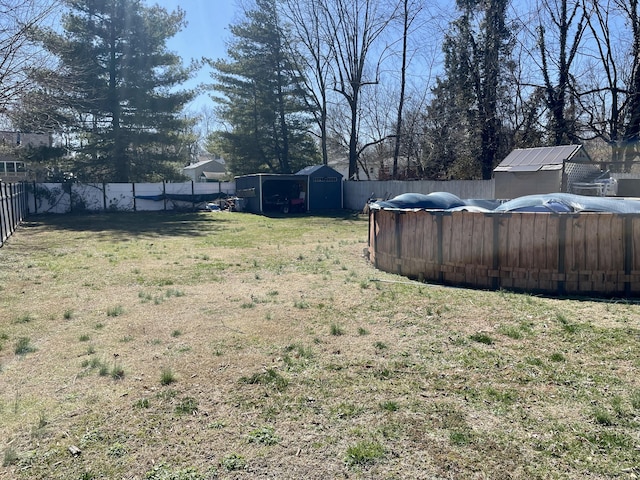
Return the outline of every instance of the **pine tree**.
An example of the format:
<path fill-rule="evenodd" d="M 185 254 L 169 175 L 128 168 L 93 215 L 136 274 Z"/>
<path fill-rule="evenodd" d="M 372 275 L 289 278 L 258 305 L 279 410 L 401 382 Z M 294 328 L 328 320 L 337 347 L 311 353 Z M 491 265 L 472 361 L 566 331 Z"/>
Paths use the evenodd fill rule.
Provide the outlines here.
<path fill-rule="evenodd" d="M 61 22 L 65 32 L 61 34 L 52 30 L 40 31 L 38 37 L 44 47 L 60 60 L 56 69 L 35 71 L 33 75 L 41 94 L 46 93 L 47 102 L 64 130 L 72 133 L 76 160 L 75 167 L 80 175 L 93 180 L 124 182 L 176 177 L 177 169 L 170 162 L 184 159 L 182 145 L 188 121 L 181 114 L 185 104 L 193 98 L 194 92 L 186 90 L 176 91 L 175 87 L 187 80 L 193 72 L 193 67 L 183 68 L 180 57 L 167 50 L 165 42 L 184 27 L 184 12 L 179 9 L 171 13 L 158 6 L 146 7 L 141 0 L 65 0 L 69 10 Z"/>
<path fill-rule="evenodd" d="M 436 100 L 444 103 L 432 106 L 432 110 L 446 113 L 447 119 L 455 122 L 442 124 L 451 131 L 456 131 L 459 137 L 468 139 L 465 150 L 457 149 L 458 157 L 447 159 L 449 164 L 454 164 L 455 176 L 460 177 L 462 167 L 472 178 L 478 170 L 482 179 L 491 179 L 493 169 L 505 150 L 502 140 L 500 111 L 501 99 L 505 92 L 504 74 L 511 47 L 510 34 L 506 22 L 507 0 L 456 0 L 462 15 L 452 24 L 443 46 L 445 57 L 445 72 L 438 85 Z"/>
<path fill-rule="evenodd" d="M 246 12 L 246 20 L 229 27 L 233 37 L 228 49 L 228 60 L 219 60 L 212 62 L 214 83 L 213 88 L 219 95 L 213 98 L 219 103 L 218 115 L 228 126 L 228 130 L 215 132 L 211 139 L 225 154 L 234 173 L 239 174 L 262 172 L 291 173 L 307 165 L 317 163 L 319 159 L 316 145 L 309 133 L 311 118 L 304 96 L 300 76 L 284 45 L 285 37 L 277 9 L 276 0 L 257 0 L 255 9 Z"/>

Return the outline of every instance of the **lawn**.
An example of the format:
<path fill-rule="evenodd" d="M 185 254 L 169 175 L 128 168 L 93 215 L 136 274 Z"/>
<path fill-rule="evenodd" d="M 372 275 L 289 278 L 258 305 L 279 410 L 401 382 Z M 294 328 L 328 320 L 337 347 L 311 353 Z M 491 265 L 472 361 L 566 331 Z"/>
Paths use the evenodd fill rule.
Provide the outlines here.
<path fill-rule="evenodd" d="M 402 479 L 571 479 L 637 478 L 640 473 L 640 305 L 623 300 L 562 299 L 504 292 L 488 292 L 424 284 L 375 270 L 362 253 L 367 247 L 367 217 L 355 215 L 271 217 L 224 212 L 216 213 L 145 213 L 30 217 L 0 251 L 0 479 L 322 479 L 333 478 Z"/>

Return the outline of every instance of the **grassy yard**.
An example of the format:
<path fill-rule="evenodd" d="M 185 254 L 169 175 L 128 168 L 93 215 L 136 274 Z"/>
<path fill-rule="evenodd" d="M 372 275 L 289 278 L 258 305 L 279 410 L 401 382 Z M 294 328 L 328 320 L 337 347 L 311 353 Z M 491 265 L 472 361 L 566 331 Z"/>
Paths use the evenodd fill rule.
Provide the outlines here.
<path fill-rule="evenodd" d="M 329 479 L 570 479 L 639 478 L 640 470 L 640 306 L 630 302 L 562 299 L 426 285 L 375 270 L 362 255 L 367 245 L 367 218 L 355 216 L 273 218 L 227 212 L 186 214 L 120 214 L 31 217 L 0 251 L 0 479 Z"/>

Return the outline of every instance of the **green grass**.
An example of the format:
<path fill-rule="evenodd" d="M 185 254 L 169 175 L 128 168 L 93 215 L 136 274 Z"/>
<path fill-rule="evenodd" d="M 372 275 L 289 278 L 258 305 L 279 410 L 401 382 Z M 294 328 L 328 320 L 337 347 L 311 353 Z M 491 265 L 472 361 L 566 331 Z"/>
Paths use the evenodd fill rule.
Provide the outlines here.
<path fill-rule="evenodd" d="M 182 415 L 192 415 L 198 411 L 199 404 L 198 400 L 192 397 L 188 397 L 181 399 L 179 403 L 175 406 L 175 412 Z"/>
<path fill-rule="evenodd" d="M 20 355 L 25 355 L 29 353 L 35 352 L 35 347 L 31 343 L 30 337 L 20 337 L 16 342 L 14 350 L 15 354 Z"/>
<path fill-rule="evenodd" d="M 330 327 L 330 331 L 331 335 L 335 336 L 339 336 L 344 335 L 344 328 L 338 324 L 334 323 L 332 323 Z"/>
<path fill-rule="evenodd" d="M 385 449 L 380 443 L 373 441 L 362 441 L 348 447 L 346 453 L 345 461 L 349 466 L 371 464 L 383 458 L 385 453 Z"/>
<path fill-rule="evenodd" d="M 3 479 L 134 478 L 185 480 L 217 478 L 505 478 L 524 480 L 599 478 L 631 478 L 640 463 L 637 434 L 640 414 L 637 343 L 640 333 L 640 304 L 627 301 L 558 298 L 427 285 L 375 270 L 361 255 L 367 244 L 368 219 L 354 216 L 268 216 L 161 212 L 157 214 L 113 214 L 32 217 L 3 248 L 0 257 L 0 364 L 0 438 L 4 439 Z M 20 339 L 33 351 L 13 354 Z M 68 453 L 70 444 L 83 449 L 79 458 Z"/>
<path fill-rule="evenodd" d="M 125 313 L 124 312 L 124 307 L 121 305 L 116 305 L 116 306 L 108 308 L 106 313 L 108 317 L 116 317 L 120 316 Z"/>
<path fill-rule="evenodd" d="M 162 369 L 160 379 L 160 384 L 164 386 L 169 385 L 176 382 L 178 380 L 177 379 L 174 373 L 171 368 L 167 367 L 166 367 Z"/>
<path fill-rule="evenodd" d="M 280 442 L 280 439 L 275 433 L 274 427 L 266 426 L 255 429 L 248 434 L 248 441 L 251 443 L 257 443 L 265 445 L 274 445 Z"/>

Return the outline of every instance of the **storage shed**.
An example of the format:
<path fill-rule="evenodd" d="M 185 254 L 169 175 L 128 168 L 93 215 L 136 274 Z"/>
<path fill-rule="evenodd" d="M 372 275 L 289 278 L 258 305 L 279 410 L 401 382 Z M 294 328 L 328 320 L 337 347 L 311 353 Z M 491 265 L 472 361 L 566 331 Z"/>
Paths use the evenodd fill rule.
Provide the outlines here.
<path fill-rule="evenodd" d="M 342 174 L 332 168 L 325 165 L 318 165 L 314 166 L 309 166 L 299 171 L 296 175 L 307 176 L 308 206 L 308 210 L 313 211 L 343 209 L 343 191 Z"/>
<path fill-rule="evenodd" d="M 268 174 L 264 173 L 239 176 L 235 178 L 236 186 L 236 195 L 240 199 L 239 208 L 244 211 L 255 213 L 266 213 L 276 211 L 284 213 L 341 209 L 343 204 L 342 175 L 328 166 L 308 166 L 295 174 Z"/>
<path fill-rule="evenodd" d="M 495 199 L 510 199 L 526 195 L 562 192 L 572 192 L 573 183 L 587 182 L 600 173 L 599 165 L 594 163 L 581 145 L 566 145 L 551 147 L 540 147 L 524 149 L 515 149 L 494 169 L 495 191 Z"/>

